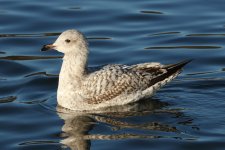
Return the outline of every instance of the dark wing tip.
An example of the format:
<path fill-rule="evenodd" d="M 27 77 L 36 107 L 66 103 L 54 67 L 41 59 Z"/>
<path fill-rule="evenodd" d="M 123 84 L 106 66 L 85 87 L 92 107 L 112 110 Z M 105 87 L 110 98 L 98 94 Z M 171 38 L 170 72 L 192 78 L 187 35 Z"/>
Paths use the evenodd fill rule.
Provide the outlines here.
<path fill-rule="evenodd" d="M 191 62 L 193 60 L 191 59 L 187 60 L 185 60 L 175 64 L 170 65 L 166 65 L 162 68 L 167 70 L 167 72 L 162 74 L 151 80 L 150 85 L 152 85 L 158 82 L 160 82 L 171 76 L 172 76 L 177 73 L 180 73 L 182 68 L 187 64 Z"/>
<path fill-rule="evenodd" d="M 171 69 L 178 70 L 183 68 L 184 66 L 194 60 L 192 59 L 187 59 L 189 60 L 185 60 L 175 64 L 170 65 L 166 65 L 162 68 L 165 69 L 170 70 Z"/>

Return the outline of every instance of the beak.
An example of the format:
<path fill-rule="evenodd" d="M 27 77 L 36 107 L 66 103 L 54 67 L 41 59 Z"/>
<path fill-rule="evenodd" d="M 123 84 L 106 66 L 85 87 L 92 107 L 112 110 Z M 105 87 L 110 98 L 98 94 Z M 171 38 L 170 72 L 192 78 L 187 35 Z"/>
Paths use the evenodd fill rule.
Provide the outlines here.
<path fill-rule="evenodd" d="M 41 50 L 42 51 L 47 51 L 55 48 L 56 47 L 52 44 L 46 44 L 48 45 L 44 45 Z"/>

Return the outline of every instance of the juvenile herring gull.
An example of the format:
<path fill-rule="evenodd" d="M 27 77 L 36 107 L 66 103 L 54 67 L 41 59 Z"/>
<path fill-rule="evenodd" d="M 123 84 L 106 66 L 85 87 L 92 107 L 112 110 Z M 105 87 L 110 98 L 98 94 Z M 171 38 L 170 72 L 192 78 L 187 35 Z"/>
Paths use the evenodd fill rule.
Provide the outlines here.
<path fill-rule="evenodd" d="M 65 108 L 73 110 L 91 110 L 106 107 L 126 104 L 138 101 L 138 100 L 151 97 L 152 95 L 164 85 L 176 77 L 181 71 L 182 67 L 186 65 L 191 60 L 184 61 L 176 64 L 168 65 L 164 65 L 155 62 L 151 63 L 144 63 L 132 65 L 128 65 L 114 64 L 106 65 L 94 71 L 90 71 L 87 66 L 88 52 L 88 43 L 84 35 L 80 32 L 76 30 L 67 30 L 62 33 L 53 44 L 43 45 L 42 52 L 50 49 L 54 49 L 60 52 L 64 53 L 63 61 L 59 77 L 59 81 L 57 93 L 57 100 L 59 105 Z"/>

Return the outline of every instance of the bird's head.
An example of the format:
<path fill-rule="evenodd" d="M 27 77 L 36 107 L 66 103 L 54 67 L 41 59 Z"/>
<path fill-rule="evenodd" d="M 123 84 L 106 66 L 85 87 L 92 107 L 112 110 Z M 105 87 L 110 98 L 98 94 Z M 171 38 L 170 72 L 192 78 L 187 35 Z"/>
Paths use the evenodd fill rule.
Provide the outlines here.
<path fill-rule="evenodd" d="M 76 54 L 77 52 L 82 51 L 80 50 L 86 51 L 88 50 L 87 41 L 84 35 L 80 32 L 76 30 L 70 29 L 72 30 L 67 30 L 62 33 L 61 34 L 56 40 L 53 44 L 50 44 L 44 45 L 41 51 L 46 51 L 52 49 L 54 49 L 65 54 L 74 53 Z"/>

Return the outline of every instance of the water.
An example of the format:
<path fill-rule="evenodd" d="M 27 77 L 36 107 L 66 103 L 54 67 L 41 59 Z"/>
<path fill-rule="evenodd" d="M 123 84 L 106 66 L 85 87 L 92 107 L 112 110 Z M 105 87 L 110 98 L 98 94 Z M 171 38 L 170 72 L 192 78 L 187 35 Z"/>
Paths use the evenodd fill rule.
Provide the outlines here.
<path fill-rule="evenodd" d="M 175 0 L 170 2 L 159 0 L 146 1 L 142 0 L 121 1 L 117 0 L 68 1 L 20 0 L 6 0 L 0 2 L 0 106 L 0 148 L 6 150 L 25 149 L 49 149 L 100 149 L 133 149 L 148 150 L 152 149 L 165 150 L 205 149 L 222 150 L 225 146 L 225 126 L 224 115 L 225 102 L 224 97 L 225 77 L 225 47 L 224 41 L 225 33 L 225 2 L 221 0 L 208 1 L 202 0 Z M 195 60 L 187 66 L 179 77 L 161 90 L 150 100 L 144 101 L 139 104 L 135 104 L 112 109 L 112 113 L 90 114 L 59 113 L 61 109 L 56 107 L 56 94 L 58 75 L 61 63 L 61 54 L 53 51 L 45 53 L 40 52 L 42 45 L 53 42 L 60 32 L 70 28 L 79 29 L 89 38 L 91 52 L 89 62 L 90 67 L 110 63 L 132 64 L 150 61 L 155 61 L 163 63 L 174 63 L 184 59 L 191 58 Z"/>

